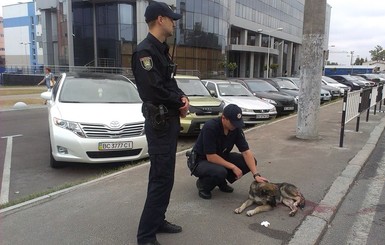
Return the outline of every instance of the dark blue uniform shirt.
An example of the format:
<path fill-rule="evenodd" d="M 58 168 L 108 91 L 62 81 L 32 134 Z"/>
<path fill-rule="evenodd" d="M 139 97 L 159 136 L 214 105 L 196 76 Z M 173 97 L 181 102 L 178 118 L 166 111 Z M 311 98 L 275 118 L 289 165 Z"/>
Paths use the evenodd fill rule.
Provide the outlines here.
<path fill-rule="evenodd" d="M 249 146 L 246 140 L 242 129 L 237 127 L 234 131 L 229 131 L 228 135 L 225 135 L 222 123 L 221 118 L 217 118 L 208 121 L 205 123 L 201 131 L 195 144 L 194 149 L 197 154 L 197 160 L 206 160 L 206 154 L 217 154 L 222 157 L 224 157 L 229 154 L 235 145 L 236 145 L 239 151 L 243 152 L 249 149 Z"/>
<path fill-rule="evenodd" d="M 162 43 L 151 34 L 149 33 L 145 39 L 137 46 L 132 58 L 132 70 L 135 77 L 135 81 L 141 98 L 143 102 L 149 102 L 155 105 L 164 104 L 170 111 L 178 111 L 183 104 L 180 98 L 184 96 L 184 92 L 177 86 L 176 80 L 172 77 L 173 65 L 169 53 L 169 48 L 166 43 Z"/>

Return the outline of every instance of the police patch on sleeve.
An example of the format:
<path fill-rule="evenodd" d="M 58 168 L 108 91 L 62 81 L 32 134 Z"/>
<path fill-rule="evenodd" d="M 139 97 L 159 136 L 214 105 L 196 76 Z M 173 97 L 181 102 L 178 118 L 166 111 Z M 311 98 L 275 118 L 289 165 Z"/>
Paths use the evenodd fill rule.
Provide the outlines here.
<path fill-rule="evenodd" d="M 140 57 L 140 62 L 142 67 L 146 70 L 148 71 L 152 69 L 153 65 L 153 62 L 151 57 L 142 57 L 141 59 Z"/>

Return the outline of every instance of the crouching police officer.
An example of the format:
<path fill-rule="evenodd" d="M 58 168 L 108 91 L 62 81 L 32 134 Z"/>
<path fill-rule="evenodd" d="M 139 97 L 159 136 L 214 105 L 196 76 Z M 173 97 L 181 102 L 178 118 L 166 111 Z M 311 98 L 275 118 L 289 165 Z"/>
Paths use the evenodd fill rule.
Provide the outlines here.
<path fill-rule="evenodd" d="M 192 150 L 191 154 L 189 154 L 188 165 L 193 175 L 199 178 L 196 183 L 199 196 L 204 199 L 209 199 L 212 197 L 211 192 L 217 185 L 222 192 L 232 193 L 233 189 L 227 182 L 232 183 L 239 179 L 244 175 L 250 171 L 253 175 L 253 179 L 259 182 L 263 182 L 268 181 L 257 172 L 257 162 L 246 141 L 242 128 L 244 124 L 242 117 L 242 111 L 236 104 L 230 104 L 225 107 L 221 118 L 213 119 L 205 123 Z M 231 152 L 235 144 L 241 153 Z"/>
<path fill-rule="evenodd" d="M 132 58 L 132 69 L 140 96 L 143 102 L 142 112 L 145 118 L 145 129 L 151 166 L 150 169 L 147 196 L 139 225 L 137 237 L 138 244 L 159 244 L 156 238 L 156 233 L 162 232 L 169 233 L 175 233 L 183 231 L 181 227 L 166 221 L 165 216 L 174 182 L 177 140 L 180 129 L 180 118 L 186 115 L 189 105 L 188 99 L 178 87 L 174 78 L 175 68 L 169 54 L 169 48 L 166 42 L 167 37 L 172 36 L 175 26 L 175 20 L 181 19 L 182 15 L 176 13 L 165 3 L 153 1 L 145 10 L 145 19 L 150 31 L 146 38 L 137 46 Z"/>

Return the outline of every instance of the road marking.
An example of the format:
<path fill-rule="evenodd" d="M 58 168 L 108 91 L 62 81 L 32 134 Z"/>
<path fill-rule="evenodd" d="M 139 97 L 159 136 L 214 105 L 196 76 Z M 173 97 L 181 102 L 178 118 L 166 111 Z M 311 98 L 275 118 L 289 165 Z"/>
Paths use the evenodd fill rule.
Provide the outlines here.
<path fill-rule="evenodd" d="M 368 185 L 368 191 L 364 199 L 364 201 L 360 209 L 361 210 L 372 210 L 372 211 L 362 212 L 358 213 L 358 217 L 350 230 L 346 244 L 355 244 L 359 245 L 363 244 L 367 244 L 367 241 L 372 224 L 374 219 L 375 213 L 375 208 L 373 209 L 379 202 L 384 185 L 385 171 L 385 156 L 383 156 L 381 160 L 378 164 L 376 175 L 373 179 Z"/>
<path fill-rule="evenodd" d="M 11 162 L 12 152 L 13 138 L 23 136 L 21 135 L 13 135 L 9 136 L 5 136 L 0 138 L 7 139 L 7 143 L 5 155 L 3 171 L 3 175 L 1 188 L 0 203 L 1 204 L 7 203 L 9 200 L 9 194 L 10 178 Z"/>

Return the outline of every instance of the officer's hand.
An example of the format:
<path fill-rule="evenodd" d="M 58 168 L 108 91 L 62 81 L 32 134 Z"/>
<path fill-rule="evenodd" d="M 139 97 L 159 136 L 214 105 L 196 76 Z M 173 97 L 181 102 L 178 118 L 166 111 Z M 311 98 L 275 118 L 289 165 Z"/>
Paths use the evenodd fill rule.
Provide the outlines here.
<path fill-rule="evenodd" d="M 269 182 L 268 179 L 267 179 L 264 177 L 260 176 L 256 176 L 255 179 L 258 183 Z"/>
<path fill-rule="evenodd" d="M 242 170 L 240 169 L 235 165 L 234 164 L 232 169 L 231 169 L 236 177 L 236 179 L 240 179 L 243 175 Z"/>
<path fill-rule="evenodd" d="M 185 105 L 179 108 L 180 113 L 180 117 L 184 118 L 185 117 L 186 117 L 189 107 L 189 101 L 187 97 L 182 97 L 181 100 L 183 103 Z"/>

